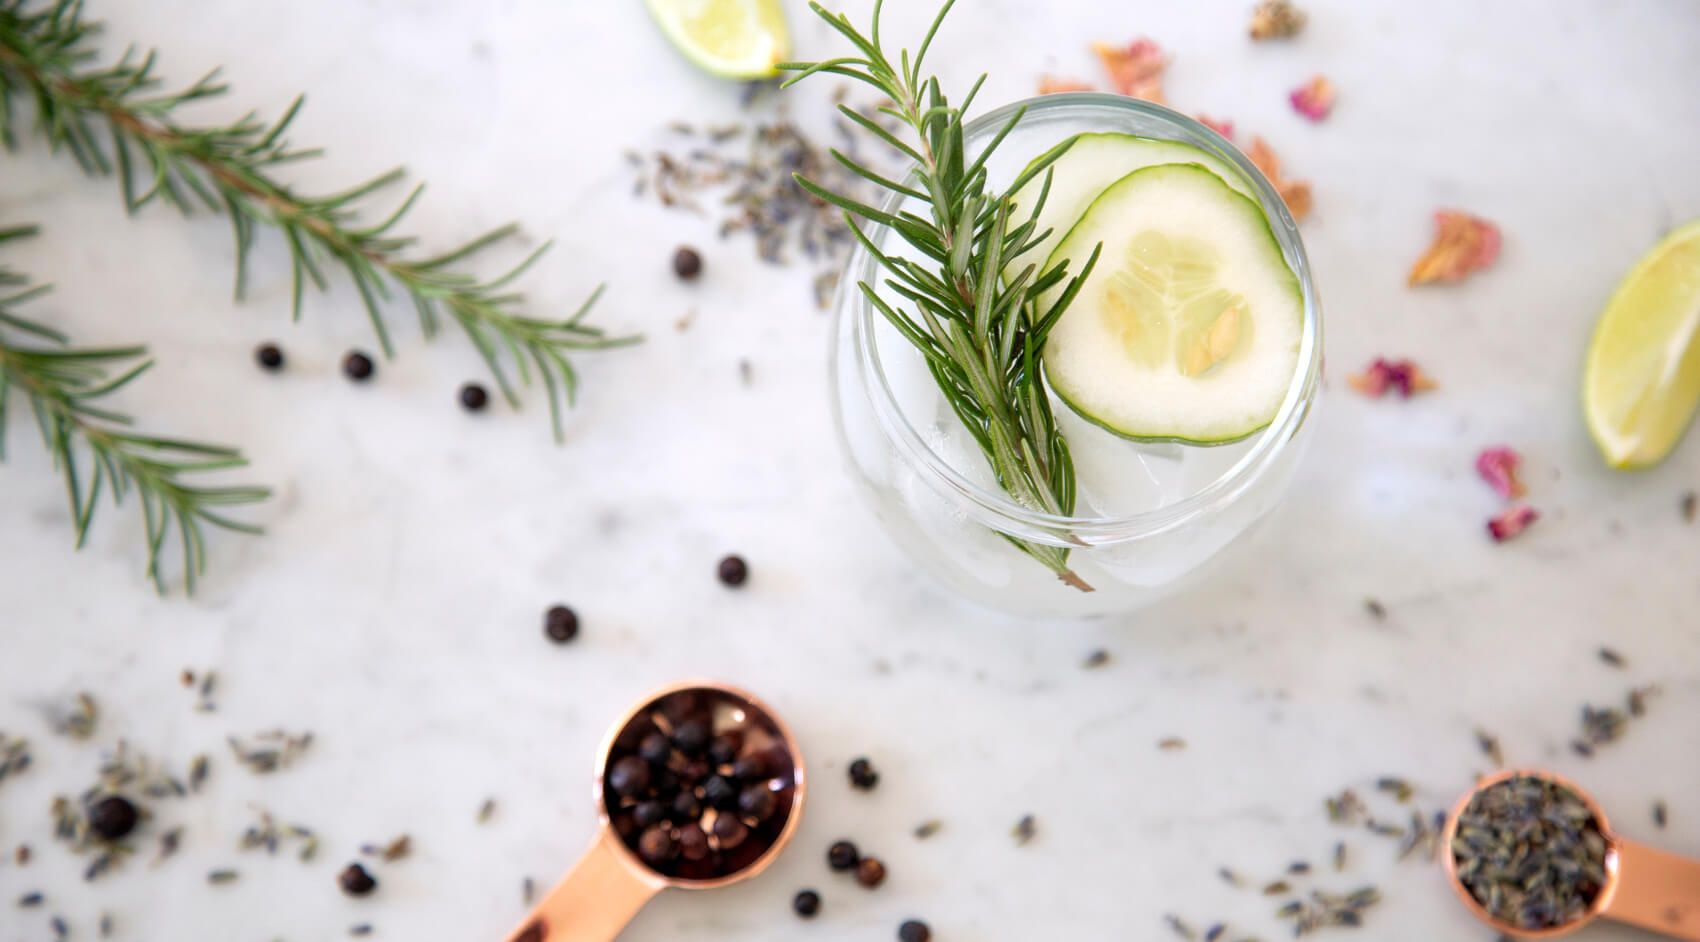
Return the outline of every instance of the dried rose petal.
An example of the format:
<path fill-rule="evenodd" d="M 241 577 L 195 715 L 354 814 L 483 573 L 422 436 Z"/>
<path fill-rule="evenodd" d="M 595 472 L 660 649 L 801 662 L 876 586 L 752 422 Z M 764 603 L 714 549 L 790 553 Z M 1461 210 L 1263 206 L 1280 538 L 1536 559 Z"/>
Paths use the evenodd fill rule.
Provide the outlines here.
<path fill-rule="evenodd" d="M 1081 92 L 1094 90 L 1091 85 L 1074 79 L 1060 79 L 1047 75 L 1041 77 L 1038 86 L 1038 94 L 1045 95 L 1067 92 Z"/>
<path fill-rule="evenodd" d="M 1460 211 L 1440 210 L 1435 213 L 1436 231 L 1434 242 L 1412 268 L 1408 280 L 1410 286 L 1431 282 L 1455 282 L 1493 263 L 1501 249 L 1501 235 L 1496 225 L 1482 218 Z"/>
<path fill-rule="evenodd" d="M 1215 131 L 1232 142 L 1234 138 L 1234 123 L 1229 120 L 1216 120 L 1201 114 L 1195 117 L 1198 122 Z"/>
<path fill-rule="evenodd" d="M 1290 37 L 1301 31 L 1306 21 L 1306 14 L 1287 0 L 1265 0 L 1254 9 L 1249 31 L 1253 40 Z"/>
<path fill-rule="evenodd" d="M 1161 81 L 1168 61 L 1160 48 L 1153 40 L 1141 38 L 1123 47 L 1094 42 L 1093 47 L 1110 75 L 1112 85 L 1120 94 L 1161 104 L 1166 104 Z"/>
<path fill-rule="evenodd" d="M 1377 357 L 1364 372 L 1348 376 L 1348 381 L 1355 390 L 1373 398 L 1382 396 L 1389 388 L 1397 389 L 1402 398 L 1410 398 L 1413 394 L 1438 388 L 1438 384 L 1421 370 L 1413 361 L 1407 359 L 1392 361 Z"/>
<path fill-rule="evenodd" d="M 1294 108 L 1301 114 L 1314 122 L 1320 122 L 1330 114 L 1336 97 L 1336 90 L 1332 82 L 1319 74 L 1291 92 L 1289 97 Z"/>
<path fill-rule="evenodd" d="M 1287 205 L 1295 220 L 1301 220 L 1308 215 L 1312 207 L 1312 198 L 1309 182 L 1283 179 L 1280 174 L 1280 161 L 1261 136 L 1256 136 L 1245 150 L 1246 156 L 1270 181 Z"/>
<path fill-rule="evenodd" d="M 1502 542 L 1517 535 L 1538 519 L 1539 515 L 1531 506 L 1521 504 L 1511 506 L 1488 521 L 1487 527 L 1490 534 L 1496 542 Z"/>
<path fill-rule="evenodd" d="M 1483 450 L 1477 458 L 1476 468 L 1481 477 L 1503 498 L 1510 499 L 1523 495 L 1527 490 L 1516 474 L 1521 461 L 1521 455 L 1510 447 L 1500 446 Z"/>

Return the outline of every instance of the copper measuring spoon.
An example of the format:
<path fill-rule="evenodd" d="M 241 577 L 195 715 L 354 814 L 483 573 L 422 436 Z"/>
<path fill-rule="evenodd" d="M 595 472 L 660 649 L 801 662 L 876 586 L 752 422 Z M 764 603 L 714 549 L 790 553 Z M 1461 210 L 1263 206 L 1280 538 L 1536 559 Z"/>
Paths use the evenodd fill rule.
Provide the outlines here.
<path fill-rule="evenodd" d="M 1700 861 L 1688 859 L 1627 840 L 1613 832 L 1603 811 L 1590 795 L 1563 776 L 1541 770 L 1506 770 L 1481 779 L 1454 807 L 1442 836 L 1442 856 L 1449 881 L 1474 916 L 1506 935 L 1522 939 L 1549 939 L 1571 934 L 1602 917 L 1664 934 L 1672 938 L 1700 942 Z M 1568 923 L 1539 930 L 1522 929 L 1498 920 L 1476 900 L 1457 876 L 1457 862 L 1451 849 L 1462 814 L 1479 791 L 1518 776 L 1542 779 L 1571 791 L 1587 807 L 1606 842 L 1606 882 L 1584 915 Z"/>
<path fill-rule="evenodd" d="M 612 942 L 650 898 L 668 887 L 697 890 L 718 888 L 753 877 L 772 863 L 792 838 L 800 819 L 805 793 L 804 766 L 796 743 L 777 715 L 749 693 L 726 684 L 707 681 L 686 681 L 651 692 L 612 726 L 599 748 L 593 792 L 599 819 L 598 833 L 579 861 L 507 938 L 507 942 Z M 678 860 L 666 865 L 667 873 L 645 862 L 634 849 L 638 836 L 629 814 L 604 781 L 617 755 L 634 755 L 639 741 L 652 730 L 670 731 L 671 715 L 702 709 L 711 712 L 715 734 L 734 727 L 743 733 L 742 755 L 763 754 L 767 759 L 778 810 L 735 848 L 716 850 L 699 862 Z"/>

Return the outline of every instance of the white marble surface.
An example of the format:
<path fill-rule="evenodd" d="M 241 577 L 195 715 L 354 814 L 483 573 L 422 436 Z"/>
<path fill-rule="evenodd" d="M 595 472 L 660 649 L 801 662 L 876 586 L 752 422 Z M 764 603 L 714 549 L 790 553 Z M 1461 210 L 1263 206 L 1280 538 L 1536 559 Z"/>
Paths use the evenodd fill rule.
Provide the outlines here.
<path fill-rule="evenodd" d="M 806 279 L 757 266 L 744 244 L 713 244 L 707 224 L 629 199 L 621 150 L 655 140 L 670 118 L 735 118 L 737 88 L 698 75 L 669 53 L 636 2 L 98 0 L 114 36 L 162 46 L 167 73 L 185 80 L 221 62 L 239 91 L 204 114 L 277 113 L 299 89 L 311 98 L 295 139 L 331 148 L 300 180 L 329 187 L 401 162 L 433 185 L 414 221 L 438 247 L 513 216 L 561 247 L 528 283 L 542 307 L 565 308 L 606 277 L 605 323 L 650 335 L 641 349 L 583 360 L 586 391 L 564 448 L 553 447 L 539 409 L 469 419 L 453 406 L 454 389 L 480 367 L 464 343 L 426 345 L 402 328 L 400 357 L 362 389 L 336 375 L 343 351 L 370 343 L 356 298 L 340 288 L 290 327 L 281 245 L 263 240 L 252 298 L 233 308 L 226 224 L 153 210 L 125 222 L 114 191 L 32 144 L 0 161 L 0 221 L 41 221 L 45 236 L 6 257 L 61 289 L 34 309 L 89 343 L 152 342 L 161 367 L 122 398 L 158 429 L 242 443 L 278 497 L 257 513 L 264 539 L 215 538 L 211 574 L 197 599 L 157 598 L 140 573 L 137 520 L 105 509 L 84 552 L 70 549 L 62 490 L 25 423 L 14 428 L 0 485 L 0 728 L 35 740 L 35 768 L 0 787 L 0 941 L 45 939 L 56 911 L 85 939 L 108 908 L 123 939 L 326 940 L 363 921 L 389 939 L 497 939 L 521 914 L 520 879 L 552 880 L 590 840 L 589 761 L 604 724 L 646 688 L 689 672 L 719 675 L 762 691 L 795 724 L 817 782 L 795 848 L 766 876 L 730 891 L 658 899 L 624 939 L 889 939 L 901 917 L 924 916 L 942 939 L 1165 938 L 1164 912 L 1278 938 L 1271 900 L 1218 882 L 1219 864 L 1270 879 L 1293 857 L 1323 860 L 1339 837 L 1321 814 L 1326 791 L 1403 773 L 1436 808 L 1483 766 L 1470 734 L 1478 722 L 1499 731 L 1512 758 L 1574 772 L 1634 836 L 1700 855 L 1699 529 L 1679 521 L 1679 495 L 1700 482 L 1700 441 L 1646 475 L 1608 473 L 1590 448 L 1576 409 L 1578 365 L 1591 319 L 1623 269 L 1673 222 L 1700 215 L 1699 13 L 1687 2 L 1312 4 L 1313 25 L 1297 43 L 1252 47 L 1242 37 L 1244 5 L 962 0 L 932 60 L 957 85 L 989 67 L 988 104 L 1026 95 L 1041 72 L 1095 75 L 1085 42 L 1150 33 L 1171 48 L 1170 100 L 1264 134 L 1318 194 L 1305 234 L 1325 299 L 1333 376 L 1316 443 L 1284 509 L 1211 587 L 1137 615 L 1083 624 L 1034 624 L 988 615 L 938 592 L 892 551 L 842 473 L 827 419 L 824 320 L 810 308 Z M 83 784 L 97 752 L 48 735 L 34 705 L 94 689 L 110 713 L 100 732 L 176 762 L 262 728 L 313 729 L 316 745 L 294 769 L 261 779 L 220 760 L 206 796 L 159 808 L 158 822 L 187 828 L 179 858 L 88 884 L 46 831 L 50 795 Z M 1350 872 L 1318 885 L 1381 884 L 1387 897 L 1363 935 L 1384 940 L 1482 939 L 1440 878 L 1355 833 Z M 1508 246 L 1498 267 L 1458 288 L 1404 289 L 1436 205 L 1461 206 L 1499 221 Z M 1497 501 L 1470 471 L 1477 448 L 1504 441 L 1525 450 L 1541 522 L 1517 543 L 1494 547 L 1481 532 Z M 1632 681 L 1664 685 L 1650 716 L 1591 763 L 1564 750 L 1580 700 L 1614 701 Z M 1337 379 L 1375 354 L 1415 356 L 1445 388 L 1412 403 L 1355 399 Z M 251 802 L 321 830 L 326 848 L 311 866 L 234 851 Z M 405 831 L 418 847 L 365 902 L 338 895 L 332 878 L 360 844 Z M 825 844 L 844 835 L 888 860 L 890 883 L 870 894 L 825 871 Z M 1313 127 L 1289 111 L 1285 90 L 1320 70 L 1342 88 L 1336 116 Z M 538 636 L 541 609 L 560 599 L 583 615 L 581 641 L 555 649 Z M 219 712 L 198 714 L 175 678 L 183 667 L 220 671 Z M 666 272 L 679 241 L 708 246 L 706 280 L 687 290 Z M 736 594 L 713 581 L 714 560 L 731 549 L 748 555 L 755 576 Z M 885 774 L 871 796 L 843 786 L 844 761 L 866 752 Z M 284 376 L 259 375 L 249 351 L 275 337 L 292 358 Z M 788 912 L 791 893 L 807 885 L 825 894 L 823 917 L 803 926 Z M 932 4 L 892 2 L 889 36 L 915 35 Z M 800 55 L 840 51 L 793 3 Z M 1593 651 L 1607 639 L 1632 659 L 1627 675 L 1602 668 Z M 1016 849 L 1008 829 L 1025 812 L 1038 816 L 1039 837 Z M 1646 810 L 1655 795 L 1671 800 L 1670 830 L 1654 833 Z M 236 885 L 208 888 L 206 870 L 240 868 Z M 13 910 L 12 897 L 41 889 L 43 910 Z M 924 844 L 909 829 L 932 816 L 946 826 Z M 1079 664 L 1097 646 L 1115 658 L 1095 673 Z M 491 794 L 502 808 L 487 827 L 473 817 Z M 1364 616 L 1365 596 L 1385 600 L 1384 625 Z M 797 109 L 817 109 L 829 87 L 802 91 Z M 27 869 L 9 859 L 19 841 L 37 850 Z"/>

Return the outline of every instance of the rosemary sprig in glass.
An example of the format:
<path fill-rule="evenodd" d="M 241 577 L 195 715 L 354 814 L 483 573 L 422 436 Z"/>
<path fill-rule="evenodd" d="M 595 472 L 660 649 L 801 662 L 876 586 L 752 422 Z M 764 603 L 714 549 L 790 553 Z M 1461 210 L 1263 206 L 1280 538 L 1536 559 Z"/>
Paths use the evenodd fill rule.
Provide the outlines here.
<path fill-rule="evenodd" d="M 0 462 L 5 460 L 5 430 L 16 393 L 29 402 L 43 439 L 66 486 L 78 549 L 85 544 L 94 513 L 104 491 L 117 506 L 132 489 L 142 510 L 148 554 L 146 571 L 162 594 L 168 588 L 161 560 L 166 541 L 174 536 L 181 545 L 184 585 L 191 594 L 206 562 L 203 524 L 244 533 L 259 533 L 259 528 L 227 516 L 225 508 L 263 501 L 270 490 L 253 486 L 209 486 L 192 480 L 198 474 L 240 467 L 248 463 L 237 450 L 223 446 L 140 434 L 131 430 L 132 418 L 107 408 L 100 402 L 143 374 L 152 364 L 145 347 L 71 348 L 65 334 L 16 314 L 16 307 L 49 291 L 49 285 L 30 287 L 25 276 L 0 266 Z M 34 235 L 35 227 L 0 228 L 0 244 Z"/>
<path fill-rule="evenodd" d="M 870 34 L 863 35 L 843 16 L 811 1 L 813 11 L 857 48 L 857 54 L 813 63 L 786 63 L 779 68 L 797 72 L 788 85 L 820 72 L 844 76 L 874 87 L 893 103 L 880 109 L 914 134 L 912 144 L 849 106 L 838 105 L 842 115 L 915 162 L 906 183 L 887 178 L 837 151 L 831 155 L 847 168 L 887 191 L 926 205 L 928 217 L 905 211 L 893 214 L 831 191 L 799 176 L 800 185 L 843 210 L 861 244 L 890 275 L 884 285 L 914 308 L 906 312 L 882 299 L 872 284 L 860 282 L 861 293 L 924 356 L 941 392 L 983 451 L 1004 490 L 1022 507 L 1055 515 L 1071 515 L 1075 501 L 1075 474 L 1068 446 L 1058 427 L 1040 374 L 1040 355 L 1047 335 L 1073 299 L 1098 259 L 1095 250 L 1078 275 L 1069 278 L 1065 263 L 1041 271 L 1033 264 L 1006 278 L 1002 267 L 1045 237 L 1035 222 L 1050 186 L 1050 165 L 1070 146 L 1068 141 L 1046 153 L 1001 193 L 989 190 L 985 162 L 1025 114 L 1020 108 L 972 160 L 964 147 L 964 115 L 986 77 L 978 79 L 958 107 L 950 105 L 936 77 L 921 77 L 925 54 L 954 0 L 946 1 L 913 58 L 905 48 L 893 64 L 880 39 L 880 2 L 876 2 Z M 1084 592 L 1092 588 L 1068 567 L 1068 548 L 1006 536 L 1015 546 L 1055 572 L 1062 581 Z M 884 253 L 857 224 L 857 219 L 889 228 L 925 258 L 921 261 Z M 1010 195 L 1041 173 L 1045 175 L 1040 197 L 1018 219 Z M 1067 283 L 1052 306 L 1042 307 L 1040 297 L 1067 279 Z"/>
<path fill-rule="evenodd" d="M 83 19 L 81 0 L 59 0 L 35 9 L 28 0 L 0 0 L 0 145 L 16 148 L 14 97 L 33 102 L 36 127 L 56 152 L 67 152 L 91 175 L 117 175 L 127 211 L 133 212 L 158 199 L 188 215 L 197 204 L 230 217 L 236 248 L 235 294 L 240 300 L 247 280 L 247 258 L 258 226 L 280 231 L 292 256 L 292 314 L 300 317 L 304 282 L 326 289 L 325 267 L 340 266 L 356 287 L 385 356 L 394 352 L 382 307 L 396 288 L 412 302 L 425 337 L 435 337 L 443 314 L 456 323 L 478 351 L 511 406 L 520 403 L 510 372 L 529 387 L 533 369 L 545 388 L 556 439 L 562 439 L 562 405 L 574 401 L 578 377 L 567 354 L 635 343 L 639 337 L 612 337 L 584 320 L 601 289 L 565 320 L 542 319 L 521 314 L 524 295 L 506 288 L 550 247 L 545 244 L 504 275 L 485 281 L 454 267 L 466 257 L 516 233 L 510 224 L 434 258 L 406 258 L 416 238 L 391 234 L 422 193 L 421 183 L 382 222 L 362 224 L 354 204 L 404 177 L 400 168 L 338 194 L 307 197 L 272 176 L 277 166 L 322 154 L 318 149 L 291 149 L 283 135 L 303 105 L 300 97 L 276 123 L 261 122 L 253 112 L 222 128 L 180 125 L 174 116 L 187 104 L 225 93 L 215 71 L 182 91 L 161 92 L 152 51 L 138 59 L 130 50 L 114 65 L 97 65 L 92 43 L 101 25 Z"/>

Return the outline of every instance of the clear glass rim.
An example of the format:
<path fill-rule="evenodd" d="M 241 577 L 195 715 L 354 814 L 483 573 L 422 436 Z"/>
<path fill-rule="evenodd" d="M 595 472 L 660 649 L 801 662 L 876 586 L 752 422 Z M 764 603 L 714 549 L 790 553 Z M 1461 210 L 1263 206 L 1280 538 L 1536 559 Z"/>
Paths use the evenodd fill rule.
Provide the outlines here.
<path fill-rule="evenodd" d="M 1095 543 L 1122 541 L 1166 531 L 1237 499 L 1266 472 L 1303 423 L 1319 385 L 1321 366 L 1321 314 L 1305 250 L 1292 215 L 1271 183 L 1234 144 L 1209 127 L 1170 108 L 1141 100 L 1105 93 L 1077 92 L 1047 95 L 1010 103 L 968 122 L 964 137 L 971 143 L 985 140 L 1025 109 L 1024 118 L 1055 111 L 1112 109 L 1155 119 L 1201 139 L 1216 156 L 1238 169 L 1251 185 L 1281 249 L 1299 279 L 1304 307 L 1299 362 L 1277 415 L 1238 462 L 1206 487 L 1173 503 L 1126 516 L 1054 515 L 1017 504 L 1002 490 L 990 490 L 969 479 L 939 456 L 902 411 L 889 382 L 874 341 L 876 310 L 856 287 L 858 282 L 876 283 L 880 273 L 875 259 L 858 245 L 840 288 L 853 305 L 859 365 L 881 426 L 902 454 L 934 483 L 963 498 L 985 518 L 1031 531 L 1024 535 L 1058 543 L 1057 534 L 1066 534 L 1063 545 L 1080 540 Z M 895 214 L 905 197 L 894 192 L 883 203 L 882 211 Z M 867 231 L 877 244 L 887 232 L 882 226 Z"/>

